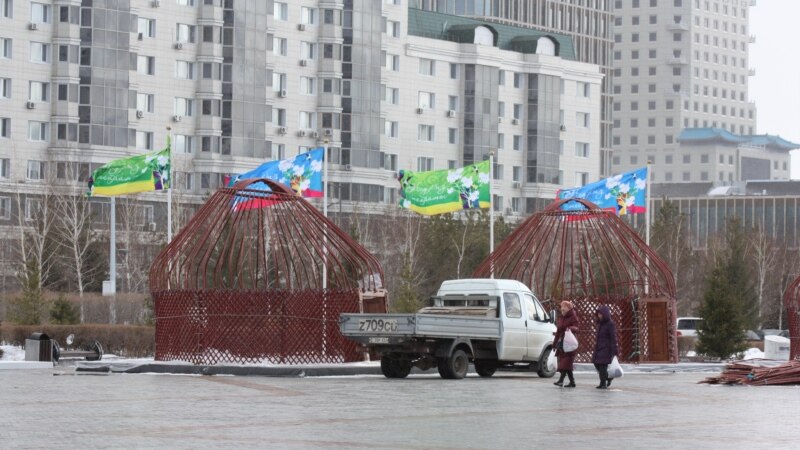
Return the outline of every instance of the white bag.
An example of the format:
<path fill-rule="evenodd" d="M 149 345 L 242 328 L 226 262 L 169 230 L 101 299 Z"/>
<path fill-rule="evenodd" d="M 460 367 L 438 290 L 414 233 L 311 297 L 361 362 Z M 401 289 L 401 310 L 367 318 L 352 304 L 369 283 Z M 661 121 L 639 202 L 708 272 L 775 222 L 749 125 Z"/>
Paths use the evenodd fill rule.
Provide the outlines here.
<path fill-rule="evenodd" d="M 624 376 L 623 370 L 616 356 L 614 356 L 611 363 L 608 367 L 608 378 L 620 378 Z"/>
<path fill-rule="evenodd" d="M 564 335 L 563 340 L 563 351 L 567 353 L 577 350 L 579 345 L 576 337 L 570 329 L 567 329 Z"/>
<path fill-rule="evenodd" d="M 548 357 L 546 363 L 546 368 L 548 372 L 555 372 L 557 368 L 557 358 L 555 355 L 555 350 L 553 350 L 549 352 Z"/>

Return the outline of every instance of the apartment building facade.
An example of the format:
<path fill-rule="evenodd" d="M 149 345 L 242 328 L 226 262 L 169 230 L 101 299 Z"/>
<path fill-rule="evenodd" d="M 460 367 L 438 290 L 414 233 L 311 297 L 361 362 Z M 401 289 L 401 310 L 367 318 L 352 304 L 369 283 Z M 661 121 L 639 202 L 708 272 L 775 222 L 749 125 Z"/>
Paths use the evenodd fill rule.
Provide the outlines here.
<path fill-rule="evenodd" d="M 728 170 L 719 181 L 719 171 L 694 170 L 702 155 L 692 153 L 687 146 L 689 142 L 679 143 L 679 137 L 684 128 L 720 129 L 737 136 L 752 136 L 756 129 L 756 109 L 748 94 L 748 83 L 755 70 L 749 67 L 748 49 L 755 41 L 748 24 L 750 7 L 756 3 L 750 0 L 615 0 L 616 17 L 614 27 L 613 143 L 614 153 L 612 164 L 615 172 L 621 172 L 652 163 L 654 182 L 740 181 L 730 179 Z M 703 171 L 708 178 L 702 179 Z"/>
<path fill-rule="evenodd" d="M 35 215 L 36 201 L 14 201 L 58 186 L 59 192 L 81 193 L 91 170 L 111 160 L 161 148 L 172 135 L 174 190 L 189 203 L 200 203 L 204 195 L 221 186 L 226 175 L 247 171 L 266 161 L 289 157 L 323 144 L 329 149 L 331 197 L 342 205 L 366 202 L 388 206 L 397 203 L 395 173 L 398 169 L 425 170 L 459 167 L 496 153 L 495 209 L 503 214 L 530 214 L 554 197 L 558 187 L 582 184 L 600 177 L 602 71 L 597 66 L 577 61 L 572 40 L 567 36 L 423 11 L 397 0 L 372 0 L 361 2 L 226 0 L 66 0 L 42 1 L 0 0 L 0 213 L 0 220 L 14 225 L 14 217 Z M 152 231 L 164 231 L 166 212 L 163 194 L 153 193 L 140 196 L 148 206 L 139 222 Z M 100 215 L 108 216 L 107 199 L 95 199 Z"/>

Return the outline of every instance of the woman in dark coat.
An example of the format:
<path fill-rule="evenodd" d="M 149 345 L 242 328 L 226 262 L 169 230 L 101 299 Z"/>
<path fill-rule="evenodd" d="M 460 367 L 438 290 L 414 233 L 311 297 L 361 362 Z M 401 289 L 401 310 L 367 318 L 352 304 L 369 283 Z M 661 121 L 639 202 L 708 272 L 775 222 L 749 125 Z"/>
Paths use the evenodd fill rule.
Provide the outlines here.
<path fill-rule="evenodd" d="M 600 380 L 600 384 L 596 387 L 599 389 L 605 389 L 610 385 L 613 378 L 608 378 L 608 367 L 614 358 L 618 353 L 618 348 L 616 336 L 616 328 L 614 323 L 611 318 L 610 310 L 606 305 L 602 305 L 597 308 L 596 316 L 598 327 L 595 348 L 593 354 L 592 361 L 599 374 Z"/>
<path fill-rule="evenodd" d="M 562 387 L 573 388 L 576 386 L 574 381 L 573 370 L 574 361 L 577 351 L 568 352 L 564 352 L 562 342 L 567 329 L 571 330 L 576 335 L 579 328 L 579 320 L 574 309 L 574 305 L 568 301 L 562 301 L 560 305 L 561 315 L 557 321 L 557 328 L 553 342 L 556 349 L 556 356 L 558 360 L 557 368 L 560 375 L 559 380 L 553 384 Z M 565 385 L 563 384 L 565 376 L 569 378 L 569 384 Z"/>

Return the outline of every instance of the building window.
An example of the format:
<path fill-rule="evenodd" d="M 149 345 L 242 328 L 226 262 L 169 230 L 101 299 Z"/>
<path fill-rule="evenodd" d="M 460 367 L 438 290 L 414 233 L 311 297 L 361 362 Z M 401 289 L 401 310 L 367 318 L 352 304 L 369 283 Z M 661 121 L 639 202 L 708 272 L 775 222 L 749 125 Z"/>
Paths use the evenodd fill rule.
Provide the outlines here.
<path fill-rule="evenodd" d="M 176 78 L 180 79 L 189 80 L 194 80 L 195 76 L 195 63 L 186 61 L 176 61 Z"/>
<path fill-rule="evenodd" d="M 0 98 L 5 99 L 10 99 L 12 94 L 11 85 L 12 82 L 10 78 L 0 78 Z"/>
<path fill-rule="evenodd" d="M 288 41 L 286 38 L 274 37 L 272 42 L 273 46 L 272 51 L 274 55 L 279 56 L 287 56 L 287 45 Z"/>
<path fill-rule="evenodd" d="M 196 43 L 196 26 L 192 25 L 178 23 L 176 26 L 176 41 L 182 43 Z"/>
<path fill-rule="evenodd" d="M 274 92 L 279 92 L 286 89 L 287 81 L 286 74 L 281 73 L 273 72 L 272 78 L 272 87 Z"/>
<path fill-rule="evenodd" d="M 434 161 L 432 157 L 417 157 L 417 172 L 429 171 L 433 170 L 433 163 Z"/>
<path fill-rule="evenodd" d="M 0 118 L 0 138 L 9 138 L 11 135 L 11 119 L 9 118 Z"/>
<path fill-rule="evenodd" d="M 50 44 L 46 44 L 37 42 L 30 42 L 30 61 L 37 63 L 50 63 L 51 59 L 51 48 Z"/>
<path fill-rule="evenodd" d="M 386 26 L 386 34 L 391 37 L 396 37 L 394 38 L 400 37 L 400 22 L 391 20 L 386 20 L 385 24 Z"/>
<path fill-rule="evenodd" d="M 384 91 L 385 100 L 387 104 L 396 105 L 399 103 L 399 88 L 386 87 Z"/>
<path fill-rule="evenodd" d="M 278 126 L 286 126 L 286 110 L 282 108 L 272 108 L 272 121 L 273 125 Z"/>
<path fill-rule="evenodd" d="M 522 88 L 523 86 L 523 80 L 524 74 L 514 72 L 514 77 L 513 81 L 515 89 L 516 88 Z"/>
<path fill-rule="evenodd" d="M 0 0 L 0 17 L 7 18 L 13 18 L 13 0 Z"/>
<path fill-rule="evenodd" d="M 177 4 L 181 6 L 195 6 L 195 0 L 177 0 Z"/>
<path fill-rule="evenodd" d="M 150 56 L 138 55 L 137 58 L 137 72 L 141 74 L 148 75 L 154 75 L 155 64 L 154 63 L 154 57 Z"/>
<path fill-rule="evenodd" d="M 273 12 L 275 20 L 286 21 L 288 20 L 288 4 L 281 2 L 274 2 L 274 7 Z"/>
<path fill-rule="evenodd" d="M 137 93 L 137 102 L 136 109 L 144 112 L 153 113 L 154 111 L 154 95 L 152 94 L 141 93 Z"/>
<path fill-rule="evenodd" d="M 45 122 L 29 121 L 29 140 L 31 141 L 44 142 L 49 141 L 49 123 Z"/>
<path fill-rule="evenodd" d="M 435 109 L 435 94 L 433 93 L 420 91 L 418 95 L 418 108 L 429 109 Z"/>
<path fill-rule="evenodd" d="M 589 113 L 581 112 L 577 112 L 576 115 L 576 123 L 578 127 L 582 127 L 587 128 L 590 126 L 590 117 Z"/>
<path fill-rule="evenodd" d="M 174 114 L 178 116 L 183 116 L 190 117 L 194 115 L 194 100 L 185 98 L 175 98 L 174 105 Z"/>
<path fill-rule="evenodd" d="M 154 19 L 139 17 L 137 23 L 137 30 L 139 34 L 142 38 L 146 37 L 151 38 L 155 37 L 156 23 Z"/>
<path fill-rule="evenodd" d="M 34 23 L 51 23 L 51 5 L 47 5 L 40 3 L 30 2 L 30 21 Z"/>
<path fill-rule="evenodd" d="M 308 25 L 317 25 L 317 9 L 313 8 L 305 7 L 301 7 L 301 23 Z"/>
<path fill-rule="evenodd" d="M 41 82 L 31 81 L 29 84 L 29 100 L 35 102 L 49 102 L 49 96 L 50 84 Z"/>
<path fill-rule="evenodd" d="M 12 40 L 8 38 L 0 38 L 0 59 L 12 59 Z"/>
<path fill-rule="evenodd" d="M 142 150 L 153 150 L 153 132 L 137 131 L 136 134 L 136 148 Z"/>
<path fill-rule="evenodd" d="M 185 135 L 175 135 L 175 149 L 177 153 L 193 153 L 194 149 L 194 137 Z"/>
<path fill-rule="evenodd" d="M 574 186 L 577 187 L 583 186 L 589 183 L 589 173 L 587 172 L 575 172 L 575 181 Z"/>
<path fill-rule="evenodd" d="M 316 83 L 316 79 L 312 77 L 304 77 L 300 76 L 300 88 L 301 94 L 308 95 L 316 95 L 317 93 Z"/>
<path fill-rule="evenodd" d="M 435 76 L 435 61 L 430 59 L 424 58 L 420 58 L 419 63 L 419 74 L 429 76 Z"/>
<path fill-rule="evenodd" d="M 400 71 L 399 70 L 399 55 L 389 54 L 387 52 L 385 60 L 385 66 L 388 70 L 396 72 Z"/>
<path fill-rule="evenodd" d="M 316 54 L 317 44 L 309 42 L 301 42 L 301 59 L 306 59 L 311 60 L 316 59 Z"/>
<path fill-rule="evenodd" d="M 396 121 L 386 121 L 384 126 L 385 128 L 385 136 L 391 138 L 397 138 L 399 134 L 399 123 Z"/>
<path fill-rule="evenodd" d="M 458 64 L 454 63 L 450 63 L 450 78 L 453 79 L 458 79 L 459 68 Z"/>
<path fill-rule="evenodd" d="M 418 126 L 418 140 L 426 142 L 433 142 L 435 134 L 434 131 L 434 126 L 430 125 L 420 124 Z"/>
<path fill-rule="evenodd" d="M 26 178 L 29 180 L 40 180 L 44 179 L 44 174 L 45 164 L 43 161 L 31 160 L 27 160 L 27 171 Z"/>
<path fill-rule="evenodd" d="M 513 135 L 512 142 L 513 150 L 518 151 L 520 151 L 522 146 L 522 136 L 518 135 Z"/>
<path fill-rule="evenodd" d="M 317 128 L 316 123 L 316 113 L 304 111 L 300 111 L 299 116 L 299 125 L 301 129 L 312 129 L 312 130 Z"/>
<path fill-rule="evenodd" d="M 451 144 L 458 144 L 458 129 L 456 128 L 448 128 L 448 143 Z"/>
<path fill-rule="evenodd" d="M 588 143 L 578 142 L 576 142 L 575 149 L 575 155 L 578 157 L 588 158 L 589 156 L 589 150 L 590 148 Z"/>

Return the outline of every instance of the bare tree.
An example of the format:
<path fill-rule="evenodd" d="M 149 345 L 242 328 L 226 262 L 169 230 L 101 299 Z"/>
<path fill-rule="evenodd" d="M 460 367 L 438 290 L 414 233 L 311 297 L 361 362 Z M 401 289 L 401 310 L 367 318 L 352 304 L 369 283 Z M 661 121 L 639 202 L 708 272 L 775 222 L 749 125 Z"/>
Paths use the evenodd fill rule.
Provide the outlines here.
<path fill-rule="evenodd" d="M 16 193 L 17 213 L 18 234 L 17 259 L 20 275 L 24 283 L 29 283 L 27 267 L 33 267 L 38 274 L 38 288 L 42 289 L 49 279 L 56 257 L 56 253 L 52 251 L 52 233 L 56 216 L 53 206 L 54 197 L 50 182 L 40 186 L 36 186 L 24 193 L 18 188 Z M 29 262 L 33 266 L 28 266 Z"/>
<path fill-rule="evenodd" d="M 85 318 L 84 294 L 86 287 L 86 279 L 100 270 L 98 265 L 93 263 L 89 260 L 91 247 L 96 237 L 91 228 L 91 214 L 89 201 L 82 187 L 65 187 L 65 193 L 55 197 L 54 206 L 56 216 L 54 226 L 56 241 L 63 251 L 64 264 L 75 277 L 78 292 L 80 299 L 80 311 L 81 323 Z M 66 163 L 67 180 L 80 180 L 76 164 Z"/>
<path fill-rule="evenodd" d="M 774 295 L 774 288 L 775 282 L 774 278 L 776 266 L 780 259 L 780 250 L 772 237 L 765 233 L 763 229 L 759 227 L 752 230 L 749 235 L 749 255 L 753 264 L 753 272 L 755 276 L 755 291 L 757 299 L 757 306 L 758 312 L 757 325 L 759 329 L 763 327 L 766 312 L 765 311 L 766 304 L 771 290 Z"/>

